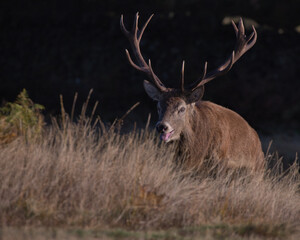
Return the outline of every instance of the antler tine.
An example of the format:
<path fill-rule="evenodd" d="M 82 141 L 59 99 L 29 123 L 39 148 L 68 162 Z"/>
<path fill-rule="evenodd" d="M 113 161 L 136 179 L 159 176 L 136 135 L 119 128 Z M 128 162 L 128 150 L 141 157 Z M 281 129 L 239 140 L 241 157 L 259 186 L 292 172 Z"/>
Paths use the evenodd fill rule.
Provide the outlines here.
<path fill-rule="evenodd" d="M 209 80 L 211 79 L 206 77 L 207 71 L 207 64 L 208 66 L 207 60 L 204 65 L 204 68 L 202 77 L 200 83 L 193 87 L 192 86 L 192 91 L 197 88 L 201 86 L 202 85 L 203 85 L 209 81 L 211 81 Z"/>
<path fill-rule="evenodd" d="M 239 29 L 238 28 L 233 20 L 231 20 L 232 25 L 234 29 L 236 36 L 237 37 L 238 37 L 238 33 Z"/>
<path fill-rule="evenodd" d="M 129 62 L 134 68 L 140 71 L 144 71 L 144 68 L 139 66 L 133 62 L 133 60 L 131 58 L 129 51 L 126 49 L 125 48 L 126 55 Z"/>
<path fill-rule="evenodd" d="M 156 86 L 163 91 L 166 91 L 167 90 L 163 84 L 159 79 L 154 73 L 153 69 L 152 68 L 151 61 L 149 58 L 148 62 L 150 73 L 153 80 Z"/>
<path fill-rule="evenodd" d="M 252 29 L 253 31 L 248 38 L 245 34 L 245 32 L 244 25 L 242 19 L 243 18 L 240 18 L 238 26 L 238 31 L 236 31 L 236 26 L 234 22 L 233 24 L 236 34 L 237 42 L 235 48 L 235 55 L 234 62 L 235 62 L 246 52 L 251 48 L 253 47 L 256 42 L 257 38 L 257 33 L 254 26 L 252 24 Z"/>
<path fill-rule="evenodd" d="M 185 91 L 184 86 L 184 74 L 185 62 L 184 59 L 182 63 L 181 78 L 181 91 L 184 92 Z"/>
<path fill-rule="evenodd" d="M 241 17 L 239 20 L 238 29 L 238 33 L 244 36 L 245 36 L 245 30 L 244 25 Z"/>
<path fill-rule="evenodd" d="M 206 61 L 204 65 L 203 76 L 202 75 L 202 80 L 205 79 L 207 72 L 207 68 L 208 62 Z"/>
<path fill-rule="evenodd" d="M 128 37 L 130 33 L 129 32 L 126 28 L 124 24 L 123 18 L 123 14 L 122 13 L 120 20 L 120 26 L 121 30 L 126 37 Z"/>
<path fill-rule="evenodd" d="M 234 51 L 233 51 L 230 58 L 229 59 L 229 64 L 225 65 L 226 66 L 222 65 L 218 67 L 218 68 L 213 71 L 208 73 L 200 82 L 200 83 L 195 86 L 192 90 L 193 90 L 203 85 L 217 77 L 218 77 L 226 73 L 230 70 L 233 65 L 234 61 L 233 62 L 235 54 Z M 206 69 L 205 70 L 206 72 Z"/>
<path fill-rule="evenodd" d="M 140 31 L 138 38 L 139 43 L 141 39 L 145 29 L 146 29 L 147 26 L 150 21 L 154 15 L 153 13 L 151 16 L 150 14 L 150 16 Z"/>
<path fill-rule="evenodd" d="M 245 34 L 244 25 L 242 21 L 242 18 L 240 18 L 239 22 L 239 26 L 237 27 L 233 20 L 231 21 L 234 28 L 236 34 L 236 38 L 238 38 L 242 37 L 246 38 L 246 42 L 248 43 L 247 49 L 249 49 L 255 44 L 257 37 L 257 33 L 255 28 L 252 24 L 252 30 L 253 30 L 250 36 L 246 37 Z M 252 42 L 249 41 L 252 40 Z"/>
<path fill-rule="evenodd" d="M 138 29 L 138 25 L 139 13 L 137 12 L 135 16 L 132 28 L 132 31 L 134 36 L 137 37 Z"/>
<path fill-rule="evenodd" d="M 256 44 L 257 37 L 257 33 L 255 28 L 253 25 L 251 26 L 253 31 L 249 37 L 247 39 L 248 49 L 249 49 L 254 46 L 255 42 Z"/>
<path fill-rule="evenodd" d="M 128 50 L 126 48 L 126 55 L 129 62 L 134 68 L 138 70 L 147 74 L 149 78 L 150 78 L 154 81 L 153 82 L 157 87 L 160 91 L 167 91 L 167 89 L 155 74 L 152 69 L 151 66 L 150 59 L 149 61 L 149 65 L 147 65 L 147 64 L 141 53 L 140 46 L 140 42 L 145 29 L 153 16 L 153 14 L 151 15 L 143 26 L 139 32 L 138 25 L 139 13 L 137 12 L 136 14 L 131 32 L 127 30 L 124 24 L 123 15 L 121 15 L 120 22 L 120 27 L 125 36 L 127 37 L 130 43 L 133 52 L 137 62 L 137 64 L 133 62 L 133 61 Z"/>
<path fill-rule="evenodd" d="M 252 29 L 253 31 L 248 38 L 245 34 L 245 30 L 242 18 L 240 18 L 238 26 L 232 21 L 232 23 L 235 33 L 237 39 L 234 51 L 232 53 L 223 64 L 222 64 L 214 70 L 206 74 L 207 67 L 207 63 L 205 64 L 203 77 L 197 81 L 196 82 L 192 87 L 192 91 L 197 88 L 205 84 L 215 78 L 225 74 L 226 73 L 230 70 L 235 62 L 245 53 L 250 49 L 251 49 L 256 42 L 257 38 L 257 33 L 254 26 L 252 24 Z"/>

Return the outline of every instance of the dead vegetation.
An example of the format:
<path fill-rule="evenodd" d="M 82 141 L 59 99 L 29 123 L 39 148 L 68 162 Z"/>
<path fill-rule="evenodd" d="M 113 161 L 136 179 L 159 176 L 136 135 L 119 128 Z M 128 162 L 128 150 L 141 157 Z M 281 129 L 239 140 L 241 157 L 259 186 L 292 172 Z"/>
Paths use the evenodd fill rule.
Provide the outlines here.
<path fill-rule="evenodd" d="M 230 231 L 242 236 L 279 237 L 286 237 L 299 231 L 300 212 L 299 171 L 296 163 L 286 172 L 280 171 L 280 164 L 262 174 L 254 175 L 217 171 L 212 175 L 210 169 L 203 169 L 196 174 L 185 171 L 175 164 L 174 146 L 159 143 L 154 133 L 147 129 L 135 130 L 127 134 L 120 134 L 117 128 L 104 126 L 100 121 L 95 125 L 93 121 L 82 116 L 77 123 L 72 122 L 65 113 L 61 121 L 55 121 L 41 132 L 41 137 L 29 141 L 21 135 L 10 141 L 0 145 L 0 220 L 2 228 L 13 226 L 101 228 L 117 227 L 135 230 L 199 227 L 210 225 L 223 225 L 230 226 Z"/>

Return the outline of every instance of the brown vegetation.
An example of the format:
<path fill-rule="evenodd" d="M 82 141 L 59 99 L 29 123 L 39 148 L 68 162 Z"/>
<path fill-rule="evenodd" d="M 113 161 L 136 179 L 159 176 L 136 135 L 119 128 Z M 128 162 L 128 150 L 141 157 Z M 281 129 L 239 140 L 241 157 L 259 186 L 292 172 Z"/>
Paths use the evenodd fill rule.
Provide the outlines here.
<path fill-rule="evenodd" d="M 88 119 L 82 119 L 76 124 L 65 118 L 63 128 L 56 121 L 44 131 L 43 136 L 40 140 L 25 141 L 22 135 L 13 141 L 0 146 L 0 218 L 2 226 L 52 226 L 64 227 L 68 226 L 85 227 L 122 227 L 132 229 L 158 229 L 174 227 L 200 226 L 207 224 L 227 224 L 235 226 L 251 226 L 258 231 L 260 236 L 285 236 L 297 230 L 300 219 L 299 183 L 296 165 L 288 174 L 282 175 L 271 171 L 261 175 L 252 176 L 242 175 L 233 177 L 231 172 L 226 174 L 220 172 L 210 176 L 210 169 L 204 169 L 195 176 L 191 173 L 185 172 L 174 164 L 174 154 L 173 147 L 158 143 L 154 134 L 146 129 L 122 135 L 112 128 L 108 131 L 103 125 L 101 129 L 92 126 Z M 257 230 L 264 226 L 263 230 Z"/>

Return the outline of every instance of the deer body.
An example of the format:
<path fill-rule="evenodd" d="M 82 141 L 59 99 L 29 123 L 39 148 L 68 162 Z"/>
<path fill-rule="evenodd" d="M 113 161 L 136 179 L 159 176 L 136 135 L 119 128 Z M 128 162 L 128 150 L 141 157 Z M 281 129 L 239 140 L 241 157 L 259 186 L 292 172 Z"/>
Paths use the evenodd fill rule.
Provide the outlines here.
<path fill-rule="evenodd" d="M 242 117 L 233 111 L 208 101 L 202 101 L 194 106 L 192 118 L 188 117 L 187 118 L 189 128 L 188 128 L 182 132 L 182 137 L 188 149 L 193 155 L 192 160 L 201 162 L 206 158 L 212 158 L 217 161 L 222 161 L 228 168 L 244 168 L 256 170 L 261 170 L 264 166 L 264 156 L 261 147 L 260 141 L 257 134 Z M 197 162 L 192 162 L 192 166 L 197 166 Z"/>
<path fill-rule="evenodd" d="M 127 57 L 131 65 L 138 70 L 146 73 L 153 83 L 144 80 L 144 87 L 149 97 L 156 101 L 158 110 L 159 120 L 156 125 L 157 130 L 161 135 L 161 140 L 166 142 L 179 141 L 181 148 L 188 152 L 190 157 L 184 164 L 190 168 L 195 168 L 199 166 L 204 159 L 208 158 L 219 161 L 226 166 L 230 168 L 244 168 L 256 171 L 261 171 L 264 167 L 264 157 L 261 146 L 261 143 L 257 134 L 242 117 L 233 111 L 208 101 L 203 101 L 204 85 L 213 79 L 228 72 L 236 61 L 255 44 L 257 36 L 254 26 L 251 36 L 246 37 L 242 20 L 240 20 L 238 27 L 233 23 L 237 39 L 235 49 L 225 62 L 216 69 L 207 73 L 207 62 L 205 65 L 202 78 L 197 81 L 186 89 L 184 86 L 184 61 L 182 67 L 181 86 L 179 89 L 167 88 L 154 73 L 150 62 L 147 64 L 141 53 L 139 44 L 144 31 L 152 16 L 147 21 L 140 31 L 138 28 L 138 15 L 137 13 L 131 33 L 127 31 L 124 25 L 122 16 L 120 21 L 121 29 L 130 41 L 132 49 L 136 58 L 137 64 L 133 62 L 128 51 L 126 50 Z"/>

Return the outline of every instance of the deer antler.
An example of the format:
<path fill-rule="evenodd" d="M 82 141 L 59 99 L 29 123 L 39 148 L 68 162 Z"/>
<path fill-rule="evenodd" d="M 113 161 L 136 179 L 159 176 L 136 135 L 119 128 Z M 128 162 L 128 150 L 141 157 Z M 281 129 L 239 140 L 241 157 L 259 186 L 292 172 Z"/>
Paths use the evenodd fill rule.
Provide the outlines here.
<path fill-rule="evenodd" d="M 153 16 L 153 14 L 150 16 L 144 25 L 139 31 L 138 27 L 138 22 L 139 14 L 137 11 L 135 18 L 132 29 L 131 33 L 126 29 L 123 20 L 123 15 L 121 15 L 120 24 L 121 29 L 124 34 L 128 39 L 131 45 L 131 47 L 137 62 L 137 64 L 133 62 L 133 61 L 128 50 L 126 48 L 126 55 L 130 64 L 136 69 L 147 74 L 149 78 L 153 80 L 153 82 L 160 91 L 167 91 L 167 89 L 157 76 L 155 74 L 151 66 L 151 62 L 149 58 L 149 60 L 148 64 L 147 64 L 142 55 L 140 49 L 140 42 L 145 29 Z"/>
<path fill-rule="evenodd" d="M 207 73 L 207 61 L 205 64 L 202 78 L 197 81 L 192 85 L 191 90 L 192 91 L 217 77 L 223 75 L 228 72 L 236 61 L 245 53 L 250 49 L 251 49 L 256 42 L 257 38 L 257 34 L 255 29 L 253 25 L 252 26 L 253 31 L 250 36 L 246 37 L 243 23 L 242 18 L 240 18 L 238 26 L 238 28 L 232 20 L 232 24 L 236 35 L 237 40 L 234 51 L 232 53 L 226 61 L 217 68 L 211 72 Z"/>

